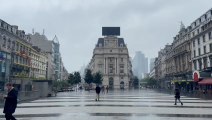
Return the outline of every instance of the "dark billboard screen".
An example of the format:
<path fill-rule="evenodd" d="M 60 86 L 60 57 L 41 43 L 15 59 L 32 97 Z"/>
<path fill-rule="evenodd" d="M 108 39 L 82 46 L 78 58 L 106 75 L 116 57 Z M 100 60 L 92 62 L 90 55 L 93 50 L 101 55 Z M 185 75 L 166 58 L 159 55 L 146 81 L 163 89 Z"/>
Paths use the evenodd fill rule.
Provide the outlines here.
<path fill-rule="evenodd" d="M 118 36 L 120 35 L 120 27 L 102 27 L 102 35 L 105 36 L 113 35 Z"/>

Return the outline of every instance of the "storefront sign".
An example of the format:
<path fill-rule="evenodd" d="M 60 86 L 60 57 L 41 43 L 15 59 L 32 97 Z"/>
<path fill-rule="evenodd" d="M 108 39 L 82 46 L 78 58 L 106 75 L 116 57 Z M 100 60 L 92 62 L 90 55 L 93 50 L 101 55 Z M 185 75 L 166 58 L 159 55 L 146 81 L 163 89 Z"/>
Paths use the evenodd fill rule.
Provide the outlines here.
<path fill-rule="evenodd" d="M 196 82 L 198 82 L 200 77 L 199 71 L 194 71 L 193 74 L 193 80 Z"/>

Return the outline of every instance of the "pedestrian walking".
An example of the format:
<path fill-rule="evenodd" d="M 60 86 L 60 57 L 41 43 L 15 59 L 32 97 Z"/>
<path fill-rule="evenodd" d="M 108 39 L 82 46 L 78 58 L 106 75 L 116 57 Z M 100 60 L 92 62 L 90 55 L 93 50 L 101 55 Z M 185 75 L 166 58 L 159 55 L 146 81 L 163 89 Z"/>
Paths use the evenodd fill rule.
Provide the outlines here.
<path fill-rule="evenodd" d="M 102 94 L 105 94 L 105 88 L 103 84 L 101 88 Z"/>
<path fill-rule="evenodd" d="M 95 91 L 96 89 L 96 99 L 94 100 L 99 101 L 101 88 L 100 89 L 99 85 L 97 85 Z"/>
<path fill-rule="evenodd" d="M 7 83 L 6 85 L 8 92 L 8 94 L 4 96 L 5 102 L 3 113 L 5 113 L 5 116 L 6 120 L 16 120 L 14 116 L 11 114 L 15 113 L 15 112 L 17 105 L 17 101 L 18 91 L 16 90 L 15 89 L 12 84 L 13 83 Z"/>
<path fill-rule="evenodd" d="M 183 104 L 180 99 L 180 91 L 177 87 L 175 90 L 175 104 L 173 105 L 177 105 L 177 99 L 181 104 L 182 106 Z"/>
<path fill-rule="evenodd" d="M 109 89 L 108 85 L 107 84 L 106 88 L 107 94 Z"/>

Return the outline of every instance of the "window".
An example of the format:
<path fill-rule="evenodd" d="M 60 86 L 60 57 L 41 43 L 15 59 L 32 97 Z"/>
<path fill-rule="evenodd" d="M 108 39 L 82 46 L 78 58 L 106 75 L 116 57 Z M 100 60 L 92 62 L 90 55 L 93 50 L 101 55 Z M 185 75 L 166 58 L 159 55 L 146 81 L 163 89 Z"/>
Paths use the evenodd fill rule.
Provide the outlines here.
<path fill-rule="evenodd" d="M 3 27 L 3 22 L 1 22 L 1 27 Z"/>
<path fill-rule="evenodd" d="M 15 48 L 15 41 L 12 41 L 12 50 L 16 49 Z"/>
<path fill-rule="evenodd" d="M 123 58 L 121 58 L 121 62 L 123 62 Z"/>
<path fill-rule="evenodd" d="M 11 40 L 9 39 L 8 41 L 7 48 L 10 49 L 11 47 Z"/>
<path fill-rule="evenodd" d="M 198 46 L 200 43 L 200 38 L 198 38 L 197 40 L 198 42 Z"/>
<path fill-rule="evenodd" d="M 204 54 L 206 54 L 206 46 L 202 47 L 204 48 Z"/>
<path fill-rule="evenodd" d="M 195 32 L 192 32 L 193 38 L 195 36 Z"/>
<path fill-rule="evenodd" d="M 205 42 L 205 35 L 203 35 L 203 42 Z"/>
<path fill-rule="evenodd" d="M 195 39 L 193 42 L 193 47 L 195 47 Z"/>
<path fill-rule="evenodd" d="M 23 48 L 21 44 L 20 49 L 20 51 L 23 51 Z"/>
<path fill-rule="evenodd" d="M 202 49 L 198 48 L 199 57 L 201 54 L 201 50 Z"/>
<path fill-rule="evenodd" d="M 16 56 L 16 63 L 19 63 L 19 56 Z"/>
<path fill-rule="evenodd" d="M 103 64 L 98 64 L 98 68 L 103 68 Z"/>
<path fill-rule="evenodd" d="M 19 43 L 16 43 L 16 51 L 19 51 Z"/>
<path fill-rule="evenodd" d="M 210 67 L 212 67 L 212 56 L 209 56 L 210 63 Z"/>
<path fill-rule="evenodd" d="M 201 59 L 198 59 L 199 66 L 199 70 L 203 69 L 202 68 L 202 63 Z"/>
<path fill-rule="evenodd" d="M 211 40 L 212 39 L 211 32 L 209 32 L 208 35 L 209 40 Z"/>
<path fill-rule="evenodd" d="M 124 68 L 124 64 L 120 64 L 120 68 Z"/>
<path fill-rule="evenodd" d="M 120 47 L 123 47 L 123 43 L 122 44 L 121 42 Z"/>
<path fill-rule="evenodd" d="M 196 51 L 194 49 L 194 57 L 196 57 Z"/>
<path fill-rule="evenodd" d="M 6 38 L 7 37 L 3 36 L 3 47 L 6 47 Z"/>
<path fill-rule="evenodd" d="M 197 70 L 197 67 L 196 60 L 193 61 L 194 69 L 195 70 Z"/>
<path fill-rule="evenodd" d="M 99 47 L 102 47 L 102 43 L 99 43 Z"/>
<path fill-rule="evenodd" d="M 197 29 L 197 34 L 199 34 L 199 29 Z"/>
<path fill-rule="evenodd" d="M 112 62 L 112 58 L 109 58 L 109 61 Z"/>
<path fill-rule="evenodd" d="M 122 69 L 120 69 L 120 73 L 124 73 L 124 70 Z"/>
<path fill-rule="evenodd" d="M 212 52 L 212 42 L 209 46 L 210 48 L 210 52 Z"/>
<path fill-rule="evenodd" d="M 109 64 L 109 73 L 113 73 L 113 64 Z"/>
<path fill-rule="evenodd" d="M 111 69 L 110 68 L 109 73 L 113 73 L 113 69 Z"/>
<path fill-rule="evenodd" d="M 205 57 L 204 56 L 203 61 L 204 68 L 207 68 L 207 57 Z"/>

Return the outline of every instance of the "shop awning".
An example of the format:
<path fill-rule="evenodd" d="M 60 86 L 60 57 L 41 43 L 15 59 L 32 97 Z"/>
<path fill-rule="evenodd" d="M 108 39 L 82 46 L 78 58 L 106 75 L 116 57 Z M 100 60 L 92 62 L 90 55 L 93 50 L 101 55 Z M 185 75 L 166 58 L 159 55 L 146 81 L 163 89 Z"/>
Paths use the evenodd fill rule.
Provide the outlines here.
<path fill-rule="evenodd" d="M 198 84 L 203 85 L 212 85 L 212 78 L 206 78 L 204 79 L 199 82 L 198 83 Z"/>

